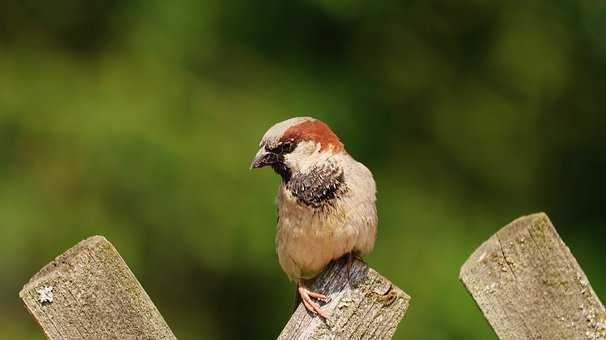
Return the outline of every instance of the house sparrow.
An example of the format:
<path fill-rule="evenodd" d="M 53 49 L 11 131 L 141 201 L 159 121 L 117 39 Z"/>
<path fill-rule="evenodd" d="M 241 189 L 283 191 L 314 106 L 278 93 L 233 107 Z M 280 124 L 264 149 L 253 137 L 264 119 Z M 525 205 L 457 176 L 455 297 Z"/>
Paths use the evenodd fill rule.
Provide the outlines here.
<path fill-rule="evenodd" d="M 251 168 L 272 167 L 282 178 L 277 197 L 278 216 L 276 242 L 279 264 L 290 279 L 296 281 L 301 301 L 310 312 L 324 317 L 328 316 L 313 299 L 326 301 L 327 297 L 310 289 L 311 279 L 315 278 L 331 261 L 346 255 L 361 255 L 368 254 L 373 248 L 376 236 L 377 218 L 375 202 L 376 189 L 372 174 L 365 166 L 354 159 L 346 152 L 342 142 L 325 123 L 311 117 L 297 117 L 276 124 L 267 131 L 260 142 L 260 149 L 251 164 Z"/>

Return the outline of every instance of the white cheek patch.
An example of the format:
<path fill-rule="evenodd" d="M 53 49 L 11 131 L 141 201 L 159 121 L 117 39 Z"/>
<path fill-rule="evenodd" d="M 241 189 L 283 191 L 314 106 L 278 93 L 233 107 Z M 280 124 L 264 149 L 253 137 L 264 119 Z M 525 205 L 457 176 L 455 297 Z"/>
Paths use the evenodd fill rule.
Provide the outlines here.
<path fill-rule="evenodd" d="M 326 160 L 331 154 L 331 152 L 320 152 L 321 145 L 311 141 L 303 141 L 305 142 L 300 142 L 292 153 L 285 155 L 284 159 L 284 163 L 290 168 L 293 173 L 298 172 L 307 172 L 320 162 Z"/>

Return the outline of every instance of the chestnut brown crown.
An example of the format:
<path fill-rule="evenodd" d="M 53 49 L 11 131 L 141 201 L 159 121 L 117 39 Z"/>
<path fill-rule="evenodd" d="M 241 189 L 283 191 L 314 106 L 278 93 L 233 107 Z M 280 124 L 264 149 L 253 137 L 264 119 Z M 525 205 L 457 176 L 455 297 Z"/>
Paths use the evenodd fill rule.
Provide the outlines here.
<path fill-rule="evenodd" d="M 252 163 L 250 168 L 258 168 L 266 166 L 272 166 L 279 173 L 277 167 L 284 167 L 284 156 L 294 151 L 301 142 L 310 141 L 318 145 L 321 152 L 329 150 L 334 153 L 338 153 L 344 151 L 344 146 L 336 134 L 332 131 L 328 125 L 317 119 L 309 117 L 296 117 L 277 123 L 268 130 L 263 137 L 259 145 L 260 149 Z"/>

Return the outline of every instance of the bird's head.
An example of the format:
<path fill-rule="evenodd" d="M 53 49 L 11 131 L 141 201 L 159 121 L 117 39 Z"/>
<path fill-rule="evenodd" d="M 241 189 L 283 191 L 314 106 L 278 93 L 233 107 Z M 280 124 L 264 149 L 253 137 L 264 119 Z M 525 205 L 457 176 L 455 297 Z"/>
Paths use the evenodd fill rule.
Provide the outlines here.
<path fill-rule="evenodd" d="M 309 117 L 297 117 L 280 122 L 271 127 L 264 135 L 259 145 L 260 148 L 251 164 L 251 168 L 258 168 L 270 166 L 281 176 L 284 181 L 288 182 L 292 174 L 309 169 L 321 162 L 326 160 L 336 154 L 344 152 L 343 144 L 330 128 L 322 121 Z"/>

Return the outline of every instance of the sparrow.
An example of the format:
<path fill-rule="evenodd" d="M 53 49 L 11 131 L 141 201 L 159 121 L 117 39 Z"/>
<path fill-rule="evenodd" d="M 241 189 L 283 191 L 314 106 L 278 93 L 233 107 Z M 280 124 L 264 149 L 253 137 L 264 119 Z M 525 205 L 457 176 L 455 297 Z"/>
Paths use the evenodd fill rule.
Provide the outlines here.
<path fill-rule="evenodd" d="M 322 121 L 309 117 L 296 117 L 275 124 L 262 137 L 257 154 L 251 164 L 251 168 L 271 167 L 281 178 L 277 198 L 278 218 L 275 242 L 279 264 L 290 280 L 296 281 L 299 298 L 310 313 L 326 318 L 327 314 L 314 300 L 327 302 L 327 296 L 310 290 L 312 281 L 332 261 L 349 254 L 349 260 L 370 253 L 375 243 L 378 219 L 376 209 L 376 184 L 369 169 L 349 155 L 338 136 Z"/>

